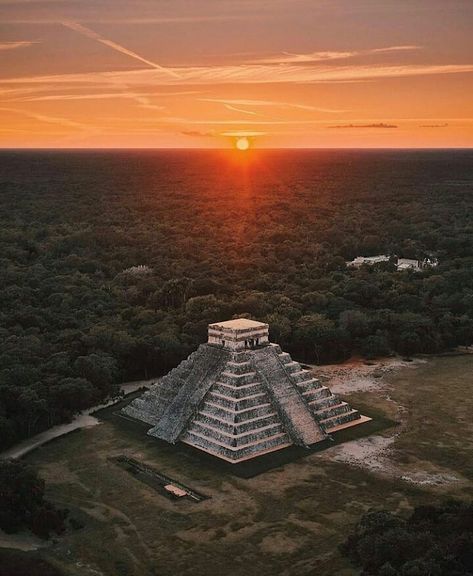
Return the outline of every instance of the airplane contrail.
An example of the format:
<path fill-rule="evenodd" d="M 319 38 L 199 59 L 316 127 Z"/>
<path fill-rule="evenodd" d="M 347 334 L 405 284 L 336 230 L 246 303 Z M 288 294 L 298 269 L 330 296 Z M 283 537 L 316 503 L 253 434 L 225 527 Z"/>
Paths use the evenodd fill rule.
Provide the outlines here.
<path fill-rule="evenodd" d="M 74 21 L 62 21 L 61 24 L 66 27 L 79 33 L 87 37 L 97 41 L 119 52 L 144 63 L 153 68 L 169 75 L 175 78 L 181 78 L 176 72 L 147 59 L 115 42 L 102 37 L 101 35 L 90 29 Z"/>
<path fill-rule="evenodd" d="M 247 114 L 252 115 L 258 115 L 256 112 L 242 109 L 235 107 L 229 104 L 224 104 L 225 108 L 226 108 L 229 110 L 230 110 Z"/>

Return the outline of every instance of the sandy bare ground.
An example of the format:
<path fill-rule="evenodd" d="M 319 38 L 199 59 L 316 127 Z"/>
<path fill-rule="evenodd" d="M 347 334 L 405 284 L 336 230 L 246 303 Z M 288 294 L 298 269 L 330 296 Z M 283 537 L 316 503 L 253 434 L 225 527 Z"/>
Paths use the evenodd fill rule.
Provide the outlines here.
<path fill-rule="evenodd" d="M 409 362 L 396 357 L 369 362 L 354 357 L 343 364 L 313 367 L 314 374 L 335 393 L 346 396 L 358 392 L 367 392 L 396 404 L 396 420 L 401 424 L 385 433 L 355 440 L 338 445 L 320 454 L 320 458 L 344 463 L 392 478 L 421 486 L 437 486 L 465 481 L 464 479 L 448 470 L 444 471 L 430 470 L 409 472 L 394 460 L 394 443 L 404 432 L 408 424 L 408 411 L 406 407 L 394 401 L 390 393 L 392 389 L 387 376 L 400 369 L 409 369 L 416 370 L 421 364 L 426 364 L 429 360 L 422 358 L 417 358 Z"/>
<path fill-rule="evenodd" d="M 409 362 L 397 357 L 392 358 L 386 358 L 368 362 L 359 358 L 353 358 L 341 364 L 322 366 L 313 366 L 313 371 L 318 378 L 328 384 L 332 392 L 343 395 L 361 391 L 380 391 L 385 388 L 386 383 L 383 377 L 392 372 L 403 368 L 414 368 L 428 361 L 423 359 L 415 359 Z"/>

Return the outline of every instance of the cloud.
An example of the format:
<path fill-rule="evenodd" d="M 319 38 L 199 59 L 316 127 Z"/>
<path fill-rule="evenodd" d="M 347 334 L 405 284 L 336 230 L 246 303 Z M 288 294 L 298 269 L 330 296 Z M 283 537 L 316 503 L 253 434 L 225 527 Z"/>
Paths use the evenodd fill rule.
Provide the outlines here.
<path fill-rule="evenodd" d="M 0 51 L 12 50 L 20 48 L 29 47 L 33 45 L 39 43 L 35 41 L 12 41 L 10 42 L 0 42 Z"/>
<path fill-rule="evenodd" d="M 399 46 L 394 46 L 372 49 L 361 53 L 367 54 L 372 53 L 382 53 L 389 52 L 406 51 L 419 50 L 423 47 L 416 45 L 397 45 Z"/>
<path fill-rule="evenodd" d="M 251 137 L 262 136 L 267 134 L 266 132 L 246 131 L 239 130 L 241 131 L 225 132 L 221 133 L 222 136 L 239 137 Z"/>
<path fill-rule="evenodd" d="M 194 86 L 238 84 L 318 83 L 362 82 L 393 78 L 449 74 L 461 74 L 473 72 L 473 64 L 426 64 L 380 65 L 322 66 L 317 65 L 299 66 L 282 64 L 276 67 L 271 65 L 230 65 L 184 66 L 177 68 L 165 68 L 169 73 L 156 75 L 156 70 L 147 69 L 103 72 L 75 73 L 51 75 L 38 75 L 18 77 L 2 78 L 0 84 L 70 84 L 92 84 L 96 86 L 105 85 L 109 87 L 111 82 L 121 82 L 125 84 L 152 87 L 171 85 Z"/>
<path fill-rule="evenodd" d="M 116 24 L 135 25 L 164 25 L 175 24 L 190 25 L 209 22 L 237 21 L 247 19 L 242 15 L 207 15 L 156 17 L 151 16 L 147 17 L 102 17 L 95 14 L 74 21 L 83 24 L 108 24 L 112 25 Z M 1 22 L 7 24 L 48 25 L 54 25 L 58 23 L 57 18 L 38 16 L 38 18 L 7 18 Z"/>
<path fill-rule="evenodd" d="M 415 45 L 402 45 L 398 46 L 392 46 L 359 51 L 321 51 L 299 54 L 287 52 L 277 55 L 264 58 L 254 59 L 247 62 L 255 64 L 301 64 L 350 58 L 379 53 L 385 53 L 403 51 L 408 51 L 420 49 L 420 47 Z"/>
<path fill-rule="evenodd" d="M 356 129 L 360 128 L 377 129 L 389 129 L 398 128 L 398 126 L 394 124 L 382 123 L 373 123 L 369 124 L 356 124 L 338 125 L 328 126 L 328 128 L 345 129 Z"/>
<path fill-rule="evenodd" d="M 242 15 L 222 15 L 201 15 L 187 16 L 165 17 L 147 17 L 115 18 L 89 18 L 80 21 L 83 22 L 113 24 L 143 24 L 147 25 L 162 24 L 193 24 L 209 22 L 236 21 L 247 19 Z"/>
<path fill-rule="evenodd" d="M 227 105 L 232 105 L 272 107 L 291 108 L 330 113 L 339 113 L 346 112 L 349 110 L 343 109 L 336 109 L 316 107 L 315 106 L 298 104 L 284 102 L 263 100 L 241 99 L 210 98 L 209 98 L 201 98 L 198 100 L 203 101 L 221 103 Z"/>
<path fill-rule="evenodd" d="M 444 123 L 440 124 L 427 124 L 421 125 L 418 127 L 425 128 L 443 128 L 448 127 L 448 123 Z"/>
<path fill-rule="evenodd" d="M 224 104 L 225 108 L 229 110 L 250 115 L 257 115 L 257 113 L 253 111 L 250 111 L 238 108 L 230 104 Z"/>
<path fill-rule="evenodd" d="M 216 132 L 212 131 L 206 131 L 208 132 L 193 130 L 189 130 L 185 131 L 181 131 L 181 134 L 188 136 L 195 137 L 214 137 Z"/>
<path fill-rule="evenodd" d="M 120 53 L 139 61 L 156 70 L 177 79 L 179 78 L 179 74 L 153 61 L 147 59 L 117 43 L 104 37 L 87 27 L 77 22 L 71 21 L 61 21 L 62 25 L 84 36 L 100 43 Z M 138 92 L 131 91 L 129 84 L 119 77 L 115 76 L 109 76 L 109 84 L 121 90 L 122 97 L 130 99 L 136 102 L 138 106 L 145 109 L 162 110 L 163 107 L 152 103 L 147 95 L 144 95 Z"/>
<path fill-rule="evenodd" d="M 88 131 L 93 127 L 74 121 L 70 120 L 66 118 L 47 115 L 37 113 L 20 109 L 7 107 L 0 107 L 0 111 L 8 112 L 10 113 L 22 115 L 29 118 L 42 122 L 59 125 L 70 128 L 77 128 Z"/>
<path fill-rule="evenodd" d="M 17 98 L 16 102 L 51 101 L 65 101 L 106 99 L 123 98 L 150 97 L 171 97 L 185 95 L 191 95 L 200 94 L 202 91 L 194 90 L 186 91 L 160 92 L 128 92 L 126 91 L 116 92 L 73 94 L 57 94 Z M 0 90 L 0 96 L 3 94 L 29 92 L 36 92 L 42 88 L 36 89 L 2 90 Z M 164 108 L 156 106 L 156 108 Z"/>
<path fill-rule="evenodd" d="M 354 52 L 345 52 L 327 51 L 325 52 L 316 52 L 301 54 L 297 54 L 286 52 L 284 52 L 279 55 L 261 58 L 258 58 L 247 61 L 247 64 L 296 64 L 310 62 L 315 62 L 339 59 L 352 57 L 358 53 Z"/>
<path fill-rule="evenodd" d="M 264 66 L 247 65 L 233 66 L 181 67 L 179 71 L 182 84 L 217 84 L 246 83 L 250 84 L 261 83 L 273 84 L 278 83 L 308 83 L 329 82 L 362 81 L 389 78 L 473 72 L 473 64 L 455 65 L 442 64 L 412 65 L 386 65 L 370 66 L 366 65 L 344 66 L 296 66 L 282 64 L 276 67 L 270 65 Z"/>
<path fill-rule="evenodd" d="M 301 119 L 302 120 L 263 120 L 243 119 L 243 118 L 231 120 L 227 119 L 197 119 L 172 116 L 160 116 L 162 117 L 130 119 L 133 124 L 139 122 L 151 125 L 154 123 L 157 125 L 168 124 L 183 124 L 188 126 L 193 125 L 217 126 L 221 125 L 238 126 L 250 126 L 294 125 L 321 124 L 326 124 L 326 121 Z"/>
<path fill-rule="evenodd" d="M 123 92 L 100 93 L 90 94 L 68 94 L 48 95 L 32 97 L 28 97 L 15 100 L 18 101 L 25 102 L 40 101 L 65 101 L 88 100 L 95 100 L 121 98 L 138 97 L 136 96 L 145 97 L 153 94 L 151 93 L 144 93 L 128 92 L 123 91 Z"/>
<path fill-rule="evenodd" d="M 70 21 L 62 21 L 62 25 L 83 35 L 107 46 L 118 52 L 126 55 L 148 65 L 148 66 L 175 78 L 179 78 L 179 74 L 172 70 L 145 58 L 113 41 L 107 39 L 90 29 L 76 22 Z"/>

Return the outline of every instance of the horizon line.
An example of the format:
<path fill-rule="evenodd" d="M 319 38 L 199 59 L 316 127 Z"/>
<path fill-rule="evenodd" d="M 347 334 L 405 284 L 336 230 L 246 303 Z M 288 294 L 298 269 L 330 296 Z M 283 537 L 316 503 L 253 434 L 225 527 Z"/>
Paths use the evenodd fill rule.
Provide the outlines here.
<path fill-rule="evenodd" d="M 179 146 L 155 147 L 140 146 L 134 147 L 127 147 L 123 146 L 113 147 L 57 147 L 49 146 L 29 147 L 25 146 L 15 147 L 4 147 L 0 146 L 0 152 L 11 151 L 118 151 L 122 150 L 127 151 L 143 150 L 156 151 L 231 151 L 246 155 L 259 151 L 275 151 L 284 150 L 288 151 L 336 150 L 473 150 L 473 145 L 471 146 L 368 146 L 346 147 L 335 146 L 321 147 L 323 146 L 309 147 L 255 147 L 243 152 L 239 151 L 232 147 L 183 147 Z"/>

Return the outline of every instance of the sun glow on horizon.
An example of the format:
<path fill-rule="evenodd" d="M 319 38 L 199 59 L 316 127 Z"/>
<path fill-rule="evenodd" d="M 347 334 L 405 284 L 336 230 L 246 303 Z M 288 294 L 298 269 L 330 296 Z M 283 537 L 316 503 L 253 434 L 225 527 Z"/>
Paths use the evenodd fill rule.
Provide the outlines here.
<path fill-rule="evenodd" d="M 241 151 L 245 151 L 249 149 L 250 145 L 250 143 L 247 137 L 241 137 L 236 140 L 235 145 L 236 148 Z"/>

